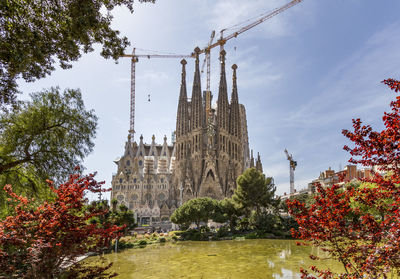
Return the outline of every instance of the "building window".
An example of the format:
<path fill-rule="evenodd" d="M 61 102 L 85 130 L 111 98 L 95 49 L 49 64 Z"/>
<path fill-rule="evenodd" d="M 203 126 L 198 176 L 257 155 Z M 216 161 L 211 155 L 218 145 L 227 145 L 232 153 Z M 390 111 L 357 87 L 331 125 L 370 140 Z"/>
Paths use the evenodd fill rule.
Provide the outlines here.
<path fill-rule="evenodd" d="M 139 160 L 138 164 L 140 165 L 138 166 L 142 166 L 143 163 L 142 160 Z"/>

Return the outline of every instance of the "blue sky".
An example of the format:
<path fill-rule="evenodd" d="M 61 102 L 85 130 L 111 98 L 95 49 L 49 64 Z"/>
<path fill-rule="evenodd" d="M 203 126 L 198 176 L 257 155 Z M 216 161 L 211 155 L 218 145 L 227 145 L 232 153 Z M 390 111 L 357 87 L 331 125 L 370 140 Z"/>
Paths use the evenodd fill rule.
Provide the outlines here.
<path fill-rule="evenodd" d="M 349 141 L 340 134 L 342 129 L 351 129 L 351 119 L 359 117 L 377 129 L 382 128 L 381 117 L 393 95 L 380 81 L 389 77 L 400 79 L 400 19 L 398 15 L 400 1 L 346 0 L 304 0 L 303 2 L 231 40 L 225 46 L 227 57 L 228 90 L 231 90 L 231 64 L 237 64 L 239 101 L 246 106 L 250 147 L 261 154 L 265 174 L 274 177 L 278 195 L 289 191 L 289 165 L 283 150 L 287 148 L 298 164 L 295 174 L 295 188 L 301 189 L 328 167 L 338 170 L 339 166 L 346 166 L 349 155 L 342 148 Z M 155 4 L 135 4 L 135 12 L 131 15 L 126 8 L 115 9 L 113 26 L 131 40 L 130 54 L 132 47 L 181 54 L 190 54 L 196 46 L 204 47 L 207 43 L 212 30 L 221 30 L 283 5 L 290 1 L 276 0 L 194 0 L 188 1 L 168 0 L 157 0 Z M 97 180 L 105 180 L 109 186 L 112 175 L 117 169 L 113 161 L 122 154 L 129 126 L 130 62 L 128 58 L 121 58 L 118 64 L 101 58 L 98 46 L 95 52 L 85 55 L 68 70 L 57 69 L 51 76 L 33 83 L 20 83 L 21 90 L 27 93 L 58 85 L 62 88 L 81 88 L 87 108 L 94 109 L 99 118 L 99 125 L 94 152 L 84 161 L 88 172 L 98 171 Z M 143 134 L 145 142 L 151 142 L 151 136 L 155 134 L 157 142 L 161 143 L 165 134 L 170 142 L 171 132 L 175 129 L 177 104 L 180 82 L 180 59 L 141 59 L 137 65 L 136 82 L 136 138 Z M 211 54 L 211 87 L 216 101 L 219 76 L 218 65 L 218 47 Z M 190 59 L 187 68 L 187 82 L 190 89 L 193 78 L 194 61 Z M 147 94 L 151 94 L 151 102 L 147 101 Z M 201 89 L 205 89 L 204 75 Z"/>

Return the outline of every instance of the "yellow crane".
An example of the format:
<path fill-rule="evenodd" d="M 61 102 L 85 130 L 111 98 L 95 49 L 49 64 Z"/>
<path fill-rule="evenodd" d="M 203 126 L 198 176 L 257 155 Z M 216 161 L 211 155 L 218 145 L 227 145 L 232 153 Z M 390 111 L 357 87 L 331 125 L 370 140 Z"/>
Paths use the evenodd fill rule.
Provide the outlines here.
<path fill-rule="evenodd" d="M 234 32 L 224 37 L 222 33 L 228 29 L 224 29 L 220 31 L 220 38 L 216 43 L 212 43 L 215 36 L 215 31 L 212 32 L 208 45 L 199 52 L 198 54 L 205 53 L 205 61 L 202 67 L 202 73 L 204 69 L 204 64 L 207 63 L 207 76 L 206 99 L 206 106 L 210 106 L 211 99 L 210 84 L 210 50 L 217 46 L 220 46 L 222 50 L 225 43 L 229 40 L 236 37 L 240 34 L 246 31 L 271 18 L 289 8 L 299 3 L 304 0 L 293 0 L 282 7 L 278 8 L 267 14 L 263 14 L 256 20 Z M 135 78 L 136 64 L 139 60 L 139 58 L 186 58 L 195 58 L 197 54 L 193 53 L 190 55 L 168 54 L 135 54 L 135 47 L 131 54 L 126 54 L 121 56 L 131 58 L 131 85 L 130 108 L 130 124 L 129 135 L 133 140 L 135 131 L 134 129 L 135 123 Z"/>
<path fill-rule="evenodd" d="M 214 43 L 212 43 L 215 33 L 213 30 L 209 44 L 207 46 L 200 50 L 199 54 L 205 53 L 205 58 L 207 65 L 207 75 L 206 100 L 209 99 L 211 100 L 210 83 L 210 50 L 217 46 L 220 46 L 220 50 L 222 50 L 226 42 L 231 39 L 236 37 L 242 33 L 256 26 L 273 17 L 290 8 L 303 1 L 304 0 L 293 0 L 288 3 L 280 7 L 275 9 L 271 12 L 266 13 L 262 14 L 250 23 L 244 26 L 238 30 L 228 35 L 224 36 L 223 33 L 228 29 L 222 29 L 220 32 L 220 38 Z M 196 54 L 192 53 L 192 57 Z"/>
<path fill-rule="evenodd" d="M 297 161 L 294 160 L 292 154 L 289 154 L 286 148 L 284 151 L 287 157 L 288 162 L 289 160 L 290 178 L 290 194 L 293 194 L 294 192 L 294 172 L 297 165 Z"/>

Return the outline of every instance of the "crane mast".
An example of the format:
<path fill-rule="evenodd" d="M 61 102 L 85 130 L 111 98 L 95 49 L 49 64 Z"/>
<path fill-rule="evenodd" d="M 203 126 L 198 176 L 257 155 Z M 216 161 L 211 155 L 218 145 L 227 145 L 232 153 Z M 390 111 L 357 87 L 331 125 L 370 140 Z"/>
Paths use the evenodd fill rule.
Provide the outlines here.
<path fill-rule="evenodd" d="M 222 50 L 226 42 L 231 39 L 236 37 L 240 34 L 252 28 L 273 17 L 303 1 L 304 0 L 292 0 L 292 1 L 280 7 L 275 9 L 271 12 L 267 14 L 262 16 L 258 19 L 243 27 L 237 31 L 230 34 L 224 37 L 223 34 L 226 29 L 222 29 L 220 32 L 220 39 L 211 45 L 212 39 L 211 39 L 209 44 L 204 48 L 200 50 L 199 54 L 205 53 L 206 55 L 208 69 L 207 72 L 207 91 L 209 91 L 210 73 L 209 68 L 210 52 L 215 46 L 220 46 L 220 50 Z M 194 53 L 191 54 L 194 56 Z M 212 38 L 214 37 L 212 34 Z"/>
<path fill-rule="evenodd" d="M 294 172 L 297 165 L 297 162 L 294 160 L 292 155 L 288 153 L 287 149 L 284 150 L 284 151 L 287 157 L 288 162 L 289 160 L 290 178 L 290 194 L 293 194 L 294 192 Z"/>
<path fill-rule="evenodd" d="M 136 64 L 139 60 L 139 57 L 148 58 L 148 59 L 153 58 L 194 58 L 190 55 L 160 54 L 135 54 L 135 47 L 132 52 L 132 54 L 125 54 L 121 56 L 123 57 L 127 57 L 131 58 L 131 83 L 130 106 L 130 121 L 129 136 L 133 141 L 134 139 L 135 129 L 134 130 L 135 124 L 135 80 Z"/>
<path fill-rule="evenodd" d="M 221 51 L 225 43 L 229 40 L 236 37 L 240 34 L 250 29 L 275 16 L 289 8 L 299 3 L 304 0 L 293 0 L 282 7 L 276 9 L 269 13 L 260 17 L 260 18 L 243 27 L 237 31 L 230 34 L 224 37 L 223 33 L 226 29 L 220 30 L 220 38 L 216 43 L 212 43 L 215 35 L 215 31 L 212 32 L 208 45 L 204 48 L 199 51 L 198 54 L 205 53 L 205 61 L 207 64 L 207 78 L 206 103 L 211 107 L 210 77 L 210 53 L 213 48 L 220 45 Z M 160 54 L 135 54 L 135 48 L 134 48 L 131 55 L 127 54 L 121 56 L 124 57 L 131 57 L 131 85 L 130 108 L 130 121 L 129 136 L 132 140 L 134 138 L 135 128 L 134 130 L 135 122 L 135 78 L 136 64 L 139 60 L 138 57 L 153 58 L 195 58 L 195 53 L 188 55 Z M 204 69 L 204 63 L 203 66 Z"/>

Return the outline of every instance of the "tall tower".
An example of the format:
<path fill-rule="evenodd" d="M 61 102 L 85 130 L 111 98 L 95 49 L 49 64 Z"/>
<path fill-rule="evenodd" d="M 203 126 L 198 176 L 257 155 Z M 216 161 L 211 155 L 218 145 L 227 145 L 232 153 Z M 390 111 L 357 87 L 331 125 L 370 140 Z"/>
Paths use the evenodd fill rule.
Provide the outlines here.
<path fill-rule="evenodd" d="M 220 60 L 221 66 L 220 79 L 218 96 L 217 105 L 217 111 L 218 109 L 217 118 L 217 123 L 219 131 L 223 131 L 228 132 L 229 130 L 229 106 L 227 94 L 227 87 L 225 69 L 225 54 L 226 54 L 225 50 L 222 50 L 220 54 Z"/>
<path fill-rule="evenodd" d="M 191 152 L 190 156 L 191 162 L 191 170 L 192 174 L 191 181 L 193 192 L 197 195 L 201 183 L 201 179 L 203 163 L 203 146 L 204 140 L 203 133 L 205 122 L 205 110 L 203 104 L 201 88 L 200 72 L 199 67 L 199 56 L 200 50 L 197 46 L 195 50 L 195 70 L 193 84 L 191 103 L 191 128 L 190 139 Z"/>
<path fill-rule="evenodd" d="M 176 134 L 177 137 L 181 137 L 181 136 L 186 134 L 189 130 L 189 121 L 188 104 L 187 99 L 186 78 L 186 73 L 185 66 L 187 63 L 185 59 L 184 58 L 181 62 L 182 65 L 181 84 L 179 99 L 177 115 Z"/>
<path fill-rule="evenodd" d="M 195 48 L 195 67 L 191 99 L 189 101 L 186 95 L 185 65 L 182 61 L 182 81 L 178 109 L 175 146 L 176 152 L 175 170 L 173 177 L 173 183 L 180 200 L 186 201 L 198 197 L 210 197 L 218 199 L 232 196 L 236 186 L 236 179 L 249 164 L 246 113 L 243 105 L 239 104 L 237 81 L 237 66 L 233 64 L 232 89 L 231 99 L 229 103 L 225 67 L 225 50 L 220 51 L 220 78 L 216 110 L 211 107 L 211 92 L 205 92 L 204 99 L 201 93 L 199 62 L 200 48 Z"/>

